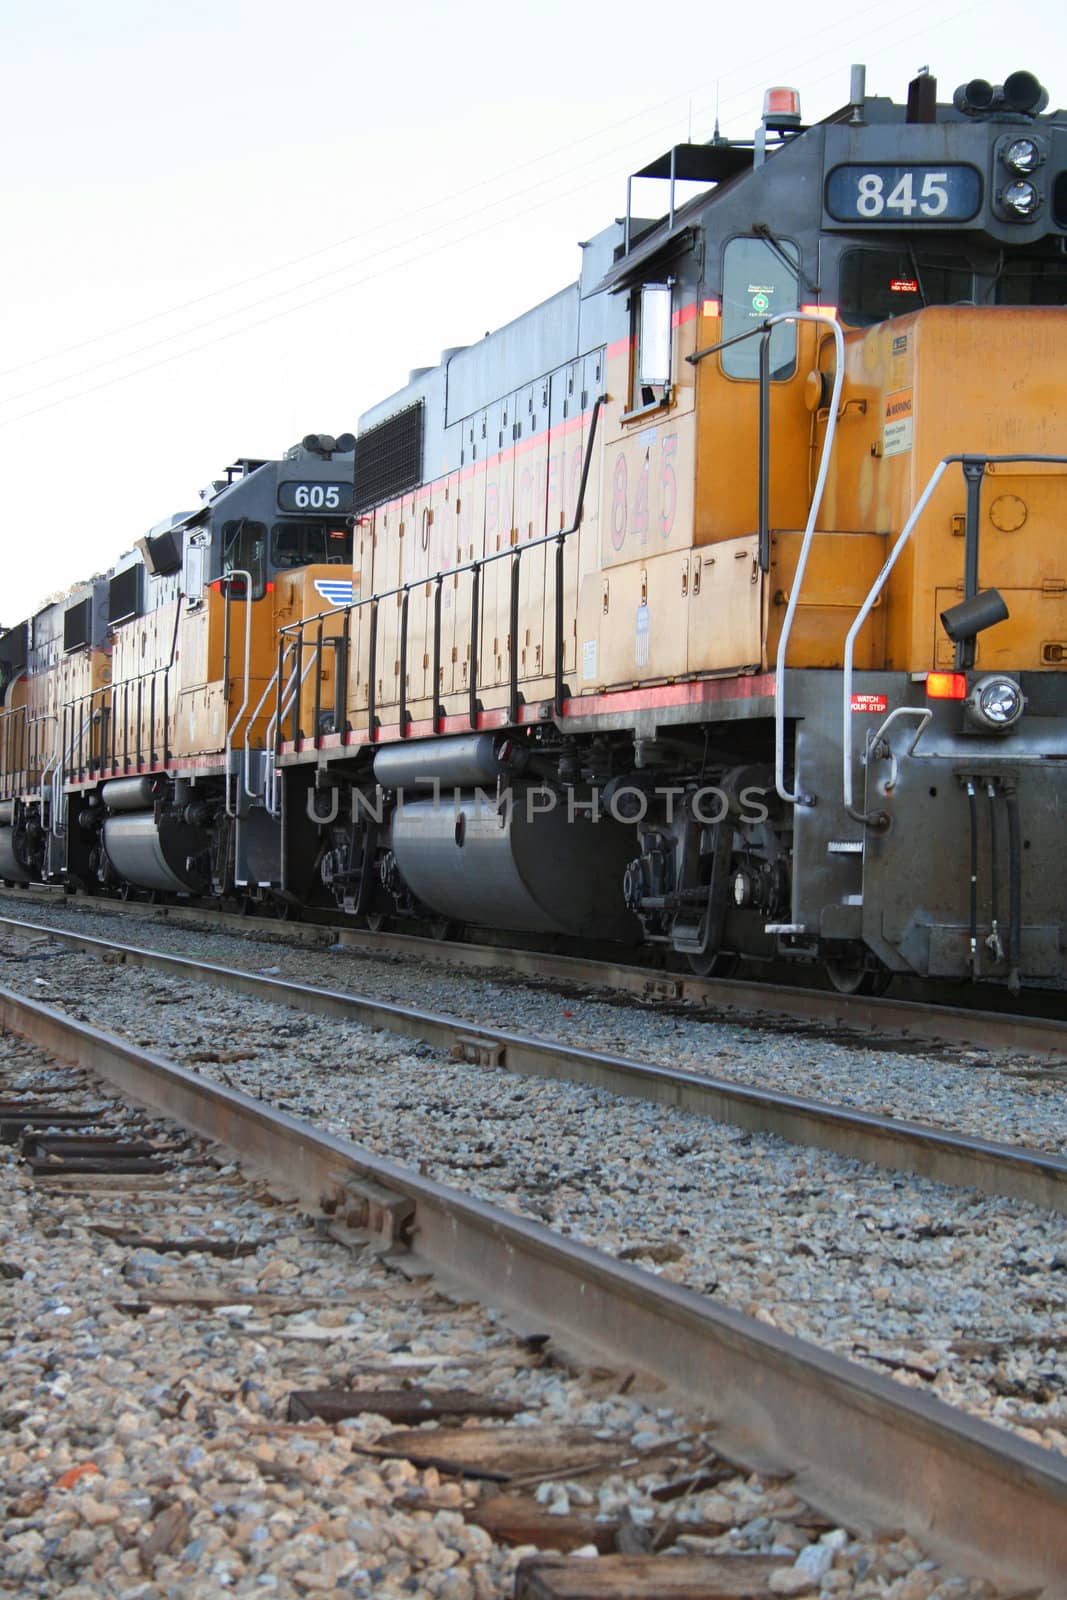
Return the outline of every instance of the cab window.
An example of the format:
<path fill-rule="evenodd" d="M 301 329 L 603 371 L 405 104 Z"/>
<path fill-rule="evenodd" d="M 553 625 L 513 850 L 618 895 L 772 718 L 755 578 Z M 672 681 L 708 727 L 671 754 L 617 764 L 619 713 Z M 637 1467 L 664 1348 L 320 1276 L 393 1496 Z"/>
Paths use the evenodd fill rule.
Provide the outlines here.
<path fill-rule="evenodd" d="M 264 524 L 243 517 L 223 524 L 223 576 L 235 571 L 245 571 L 251 575 L 251 599 L 256 600 L 264 596 L 266 585 L 266 553 L 267 531 Z M 238 598 L 243 597 L 246 585 L 244 579 L 237 579 L 231 587 L 230 594 Z"/>
<path fill-rule="evenodd" d="M 1061 261 L 1030 258 L 1008 258 L 1004 262 L 997 276 L 995 290 L 995 303 L 1016 306 L 1067 306 L 1067 266 Z"/>
<path fill-rule="evenodd" d="M 342 527 L 333 527 L 321 520 L 290 520 L 274 524 L 271 531 L 271 570 L 293 569 L 312 564 L 348 564 L 351 560 L 352 538 L 351 531 Z"/>
<path fill-rule="evenodd" d="M 634 356 L 631 396 L 631 410 L 638 410 L 660 404 L 667 398 L 671 379 L 671 354 L 672 334 L 671 323 L 672 289 L 669 283 L 644 284 L 633 296 Z"/>
<path fill-rule="evenodd" d="M 777 249 L 762 238 L 738 237 L 728 242 L 724 250 L 722 332 L 724 341 L 753 330 L 769 317 L 797 310 L 799 253 L 794 243 L 776 240 Z M 784 323 L 773 328 L 770 338 L 770 373 L 772 380 L 784 381 L 794 374 L 796 363 L 796 324 Z M 727 376 L 740 379 L 758 379 L 760 338 L 754 336 L 721 351 L 722 369 Z"/>
<path fill-rule="evenodd" d="M 859 248 L 845 251 L 840 260 L 839 305 L 842 320 L 852 326 L 868 326 L 916 311 L 926 306 L 966 303 L 974 299 L 974 278 L 970 267 L 956 259 L 936 258 L 907 249 L 880 249 Z"/>

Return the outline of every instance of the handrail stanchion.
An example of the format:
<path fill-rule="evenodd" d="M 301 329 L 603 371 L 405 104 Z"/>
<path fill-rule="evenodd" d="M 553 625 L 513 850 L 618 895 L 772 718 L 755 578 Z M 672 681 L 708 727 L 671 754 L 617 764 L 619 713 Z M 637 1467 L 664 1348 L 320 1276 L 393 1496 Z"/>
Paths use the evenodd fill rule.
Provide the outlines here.
<path fill-rule="evenodd" d="M 368 740 L 372 743 L 376 742 L 377 704 L 377 682 L 376 678 L 377 666 L 378 598 L 371 598 L 368 628 Z"/>
<path fill-rule="evenodd" d="M 228 701 L 229 691 L 229 620 L 233 581 L 242 578 L 245 584 L 244 596 L 245 612 L 243 695 L 241 703 L 227 730 L 224 751 L 225 763 L 224 774 L 226 815 L 232 817 L 237 816 L 237 785 L 234 786 L 234 802 L 232 811 L 230 805 L 231 783 L 231 765 L 233 736 L 247 708 L 250 695 L 250 686 L 253 590 L 252 574 L 247 570 L 234 568 L 227 573 L 222 581 L 226 587 L 226 659 L 224 663 L 224 693 Z"/>
<path fill-rule="evenodd" d="M 321 734 L 320 730 L 321 714 L 322 655 L 323 647 L 323 620 L 319 618 L 313 650 L 314 690 L 313 721 L 313 743 L 316 750 L 321 749 Z"/>
<path fill-rule="evenodd" d="M 476 560 L 472 564 L 471 622 L 469 648 L 468 719 L 472 730 L 477 730 L 479 709 L 478 694 L 479 640 L 481 603 L 481 562 Z"/>
<path fill-rule="evenodd" d="M 408 738 L 409 718 L 407 698 L 409 603 L 409 589 L 405 584 L 401 596 L 401 606 L 399 652 L 398 717 L 400 739 Z"/>
<path fill-rule="evenodd" d="M 442 579 L 439 572 L 435 581 L 433 612 L 433 638 L 431 700 L 431 720 L 432 732 L 435 736 L 439 732 L 441 708 L 438 697 L 440 692 L 441 668 Z"/>
<path fill-rule="evenodd" d="M 520 596 L 520 564 L 522 549 L 520 544 L 515 549 L 511 562 L 510 574 L 509 622 L 509 721 L 514 724 L 519 720 L 519 644 L 518 640 Z"/>

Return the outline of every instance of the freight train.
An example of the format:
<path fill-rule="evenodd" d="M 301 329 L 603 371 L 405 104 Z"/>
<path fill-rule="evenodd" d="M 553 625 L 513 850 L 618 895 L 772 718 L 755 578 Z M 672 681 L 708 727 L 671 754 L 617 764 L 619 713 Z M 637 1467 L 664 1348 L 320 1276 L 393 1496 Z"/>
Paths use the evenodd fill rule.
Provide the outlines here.
<path fill-rule="evenodd" d="M 362 416 L 355 436 L 310 435 L 281 461 L 237 460 L 194 512 L 171 517 L 114 566 L 0 637 L 0 878 L 131 892 L 265 901 L 283 909 L 331 905 L 363 921 L 654 947 L 703 973 L 723 972 L 740 958 L 818 964 L 842 990 L 877 990 L 895 974 L 1057 988 L 1067 983 L 1067 539 L 1067 120 L 1030 72 L 968 82 L 945 104 L 924 72 L 901 103 L 869 95 L 859 67 L 842 110 L 807 127 L 794 90 L 770 89 L 754 138 L 678 144 L 631 176 L 624 215 L 583 243 L 578 281 L 475 344 L 452 349 Z M 662 196 L 651 218 L 634 214 L 635 179 Z"/>

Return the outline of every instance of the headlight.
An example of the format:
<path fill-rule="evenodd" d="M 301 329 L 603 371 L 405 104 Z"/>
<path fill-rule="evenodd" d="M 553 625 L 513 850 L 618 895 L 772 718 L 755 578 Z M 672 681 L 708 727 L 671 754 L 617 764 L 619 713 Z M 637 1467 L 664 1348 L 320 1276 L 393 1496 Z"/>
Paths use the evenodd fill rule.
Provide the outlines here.
<path fill-rule="evenodd" d="M 1016 723 L 1022 714 L 1025 702 L 1020 686 L 1015 680 L 998 674 L 981 679 L 973 687 L 968 698 L 967 707 L 968 718 L 974 724 L 986 730 L 1007 731 Z"/>
<path fill-rule="evenodd" d="M 1037 145 L 1031 139 L 1016 139 L 1003 152 L 1003 159 L 1006 165 L 1015 171 L 1024 174 L 1032 173 L 1040 165 L 1041 155 Z"/>
<path fill-rule="evenodd" d="M 1025 180 L 1017 180 L 1007 185 L 1001 193 L 1000 198 L 1001 204 L 1008 210 L 1020 218 L 1029 218 L 1036 213 L 1039 202 L 1038 192 L 1033 184 Z"/>

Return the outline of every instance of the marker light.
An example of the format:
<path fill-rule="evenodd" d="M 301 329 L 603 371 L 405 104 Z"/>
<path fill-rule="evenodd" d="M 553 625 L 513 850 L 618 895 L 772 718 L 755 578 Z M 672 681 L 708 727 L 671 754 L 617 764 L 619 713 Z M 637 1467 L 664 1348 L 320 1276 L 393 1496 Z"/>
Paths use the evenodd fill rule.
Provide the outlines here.
<path fill-rule="evenodd" d="M 1024 707 L 1024 699 L 1020 686 L 1014 679 L 999 675 L 992 675 L 977 681 L 968 698 L 967 711 L 968 719 L 980 725 L 998 731 L 1007 731 L 1021 717 Z"/>
<path fill-rule="evenodd" d="M 779 123 L 785 122 L 799 123 L 801 112 L 799 91 L 793 88 L 779 86 L 770 88 L 765 92 L 763 104 L 763 121 Z"/>
<path fill-rule="evenodd" d="M 1017 180 L 1007 185 L 1000 195 L 1000 201 L 1005 208 L 1013 212 L 1020 218 L 1028 218 L 1034 215 L 1038 207 L 1039 200 L 1037 190 L 1033 184 L 1025 180 Z"/>
<path fill-rule="evenodd" d="M 716 299 L 704 299 L 702 307 L 702 314 L 706 317 L 718 318 L 721 313 L 721 309 L 720 302 Z"/>
<path fill-rule="evenodd" d="M 800 310 L 803 314 L 818 314 L 836 319 L 838 315 L 838 307 L 834 305 L 825 305 L 809 304 L 811 305 L 801 305 Z"/>
<path fill-rule="evenodd" d="M 1040 165 L 1041 155 L 1037 145 L 1031 139 L 1019 139 L 1012 142 L 1003 152 L 1003 159 L 1006 165 L 1021 174 L 1031 173 Z"/>
<path fill-rule="evenodd" d="M 967 695 L 967 681 L 964 673 L 934 671 L 927 674 L 926 683 L 926 694 L 928 699 L 963 700 Z"/>

